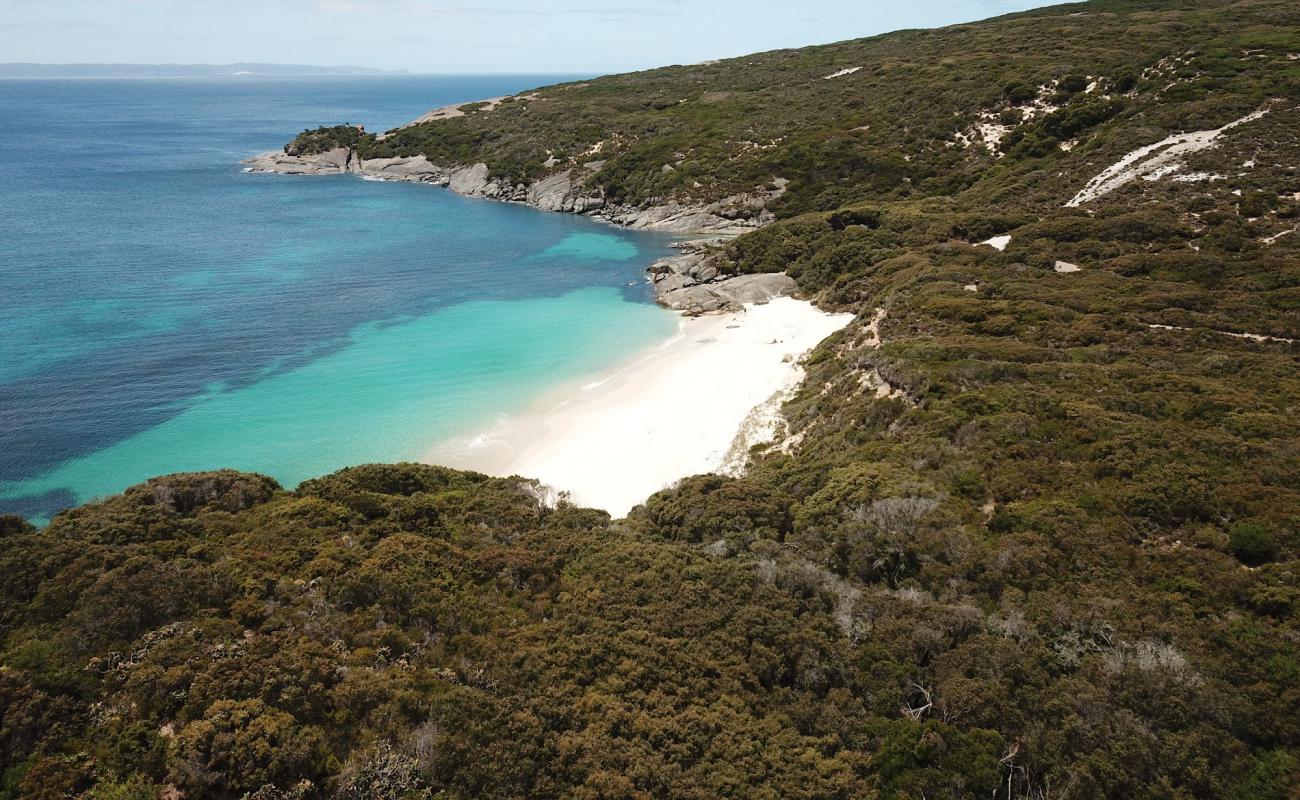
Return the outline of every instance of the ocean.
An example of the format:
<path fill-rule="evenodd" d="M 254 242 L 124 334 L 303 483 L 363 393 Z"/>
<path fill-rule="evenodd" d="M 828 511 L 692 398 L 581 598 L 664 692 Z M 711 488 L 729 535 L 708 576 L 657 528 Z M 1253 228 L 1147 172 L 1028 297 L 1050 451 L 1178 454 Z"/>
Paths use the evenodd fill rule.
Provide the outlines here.
<path fill-rule="evenodd" d="M 230 468 L 267 473 L 287 486 L 352 464 L 419 459 L 441 440 L 466 436 L 526 407 L 550 388 L 602 370 L 675 332 L 676 318 L 653 305 L 643 269 L 668 251 L 670 236 L 623 231 L 583 218 L 460 196 L 432 186 L 366 181 L 350 176 L 298 177 L 242 173 L 239 159 L 280 146 L 302 128 L 349 121 L 387 130 L 439 105 L 513 93 L 566 78 L 554 76 L 458 77 L 0 80 L 0 140 L 5 142 L 6 166 L 0 173 L 0 510 L 40 521 L 61 510 L 169 472 Z"/>

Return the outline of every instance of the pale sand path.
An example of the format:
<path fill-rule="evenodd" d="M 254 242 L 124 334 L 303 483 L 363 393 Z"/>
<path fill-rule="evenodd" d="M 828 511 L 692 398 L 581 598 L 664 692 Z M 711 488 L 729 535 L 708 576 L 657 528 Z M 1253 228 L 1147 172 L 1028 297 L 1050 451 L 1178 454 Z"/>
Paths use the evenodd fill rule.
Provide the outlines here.
<path fill-rule="evenodd" d="M 720 470 L 746 418 L 779 393 L 788 393 L 804 376 L 798 358 L 853 319 L 852 314 L 826 314 L 809 303 L 786 297 L 736 313 L 681 319 L 679 334 L 617 368 L 547 394 L 528 411 L 499 423 L 475 438 L 447 441 L 430 451 L 425 461 L 502 476 L 520 475 L 539 479 L 581 505 L 603 509 L 619 518 L 655 492 L 684 477 Z"/>

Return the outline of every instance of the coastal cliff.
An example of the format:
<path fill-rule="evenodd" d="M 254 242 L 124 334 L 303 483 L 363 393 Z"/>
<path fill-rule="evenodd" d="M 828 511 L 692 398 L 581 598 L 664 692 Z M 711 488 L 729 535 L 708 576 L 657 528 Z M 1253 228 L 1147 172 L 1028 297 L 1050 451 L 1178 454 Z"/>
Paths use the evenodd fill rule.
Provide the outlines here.
<path fill-rule="evenodd" d="M 430 162 L 425 155 L 364 158 L 355 147 L 338 147 L 316 153 L 300 153 L 287 146 L 283 152 L 269 152 L 244 160 L 245 168 L 250 172 L 309 175 L 352 174 L 373 179 L 427 183 L 448 188 L 458 194 L 530 205 L 544 210 L 580 214 L 628 228 L 694 234 L 734 236 L 750 231 L 776 219 L 765 206 L 782 194 L 783 185 L 775 189 L 735 195 L 707 204 L 691 205 L 672 201 L 660 204 L 636 205 L 608 201 L 602 188 L 590 188 L 588 179 L 602 168 L 604 161 L 588 162 L 580 167 L 559 171 L 530 183 L 516 183 L 492 174 L 485 163 L 444 167 Z"/>

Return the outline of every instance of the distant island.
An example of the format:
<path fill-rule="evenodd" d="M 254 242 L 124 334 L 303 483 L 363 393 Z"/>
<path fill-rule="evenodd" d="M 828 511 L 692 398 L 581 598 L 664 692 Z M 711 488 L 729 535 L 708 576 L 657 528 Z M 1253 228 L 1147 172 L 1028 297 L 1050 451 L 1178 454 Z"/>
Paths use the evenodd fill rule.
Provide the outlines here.
<path fill-rule="evenodd" d="M 104 64 L 100 63 L 68 64 L 0 63 L 0 78 L 77 78 L 100 77 L 209 77 L 232 76 L 285 77 L 407 75 L 407 70 L 390 71 L 349 65 L 339 66 L 251 63 L 238 63 L 221 65 L 199 64 Z"/>

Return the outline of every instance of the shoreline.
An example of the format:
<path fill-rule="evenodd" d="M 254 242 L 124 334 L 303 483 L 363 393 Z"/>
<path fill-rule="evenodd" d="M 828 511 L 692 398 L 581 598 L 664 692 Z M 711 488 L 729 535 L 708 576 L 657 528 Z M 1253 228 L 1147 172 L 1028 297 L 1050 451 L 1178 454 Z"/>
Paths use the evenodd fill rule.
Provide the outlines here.
<path fill-rule="evenodd" d="M 765 206 L 785 191 L 784 180 L 775 190 L 734 195 L 706 204 L 684 205 L 675 201 L 644 207 L 608 203 L 602 192 L 585 189 L 585 179 L 602 167 L 604 162 L 594 162 L 560 171 L 529 184 L 514 184 L 491 174 L 485 163 L 447 167 L 430 163 L 424 156 L 363 159 L 353 148 L 340 148 L 312 155 L 292 155 L 278 151 L 263 152 L 240 160 L 243 173 L 312 176 L 350 174 L 367 180 L 424 183 L 449 189 L 456 194 L 530 206 L 541 210 L 575 214 L 631 230 L 660 231 L 686 235 L 734 237 L 767 225 L 776 218 Z"/>
<path fill-rule="evenodd" d="M 855 318 L 852 314 L 830 314 L 794 297 L 796 282 L 784 274 L 721 275 L 702 249 L 688 249 L 683 255 L 659 260 L 648 269 L 657 304 L 680 314 L 678 334 L 606 371 L 547 391 L 524 412 L 502 419 L 476 435 L 441 441 L 427 451 L 423 461 L 502 477 L 523 476 L 540 481 L 552 495 L 620 517 L 658 491 L 692 475 L 720 472 L 737 475 L 746 467 L 751 446 L 775 440 L 784 426 L 780 408 L 802 385 L 804 355 Z M 766 203 L 785 192 L 787 181 L 777 179 L 769 189 L 728 197 L 706 205 L 665 204 L 639 208 L 608 203 L 602 192 L 585 189 L 585 178 L 603 167 L 601 160 L 564 169 L 530 184 L 510 184 L 494 176 L 484 163 L 443 168 L 420 156 L 365 159 L 351 146 L 312 155 L 291 155 L 286 151 L 263 153 L 243 160 L 244 172 L 307 175 L 351 174 L 364 180 L 433 184 L 461 195 L 531 206 L 540 210 L 574 214 L 628 229 L 672 232 L 693 237 L 735 237 L 775 220 Z"/>
<path fill-rule="evenodd" d="M 524 412 L 502 420 L 475 435 L 442 441 L 428 451 L 423 461 L 505 477 L 519 475 L 534 478 L 579 505 L 602 509 L 618 519 L 656 492 L 688 476 L 722 471 L 735 473 L 744 467 L 749 446 L 771 440 L 778 430 L 779 407 L 803 382 L 802 356 L 851 321 L 854 315 L 825 313 L 807 301 L 782 297 L 727 313 L 680 318 L 678 332 L 667 341 L 637 353 L 621 365 L 549 391 Z M 708 385 L 707 397 L 699 390 Z"/>

